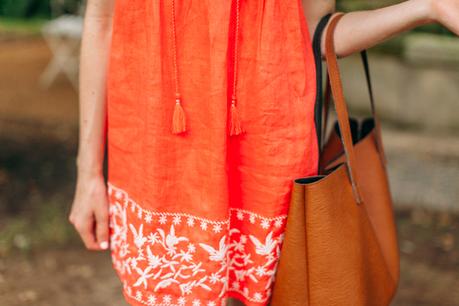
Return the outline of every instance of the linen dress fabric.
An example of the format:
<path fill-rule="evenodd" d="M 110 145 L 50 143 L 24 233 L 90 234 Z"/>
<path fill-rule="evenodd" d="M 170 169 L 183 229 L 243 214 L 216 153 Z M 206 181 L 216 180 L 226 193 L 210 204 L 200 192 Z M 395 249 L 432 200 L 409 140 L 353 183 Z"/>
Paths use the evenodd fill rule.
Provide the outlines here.
<path fill-rule="evenodd" d="M 300 0 L 256 0 L 222 1 L 200 0 L 116 0 L 107 85 L 108 187 L 110 222 L 110 244 L 113 266 L 123 284 L 123 294 L 130 305 L 179 305 L 208 306 L 225 305 L 228 297 L 237 298 L 247 305 L 266 305 L 269 301 L 283 238 L 293 178 L 317 174 L 318 159 L 317 138 L 314 124 L 315 68 L 310 39 Z M 186 117 L 186 132 L 175 134 L 171 130 L 176 98 L 177 82 L 180 91 L 181 105 Z M 243 132 L 235 136 L 229 133 L 230 111 L 233 96 L 237 96 L 237 110 Z M 177 76 L 174 72 L 174 46 L 173 23 L 175 30 Z M 235 30 L 237 15 L 239 19 L 238 35 Z M 235 76 L 238 82 L 233 93 Z"/>

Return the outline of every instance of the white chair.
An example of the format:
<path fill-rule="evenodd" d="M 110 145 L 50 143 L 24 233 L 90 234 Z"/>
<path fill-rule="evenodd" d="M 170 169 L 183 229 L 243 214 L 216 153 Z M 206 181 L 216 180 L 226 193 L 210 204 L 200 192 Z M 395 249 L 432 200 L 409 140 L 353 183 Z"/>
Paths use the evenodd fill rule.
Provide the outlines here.
<path fill-rule="evenodd" d="M 83 17 L 80 15 L 74 15 L 64 14 L 46 23 L 42 28 L 42 34 L 52 53 L 52 59 L 40 77 L 40 82 L 44 88 L 49 88 L 61 72 L 68 78 L 76 90 L 78 87 L 78 78 L 79 52 L 83 26 Z"/>

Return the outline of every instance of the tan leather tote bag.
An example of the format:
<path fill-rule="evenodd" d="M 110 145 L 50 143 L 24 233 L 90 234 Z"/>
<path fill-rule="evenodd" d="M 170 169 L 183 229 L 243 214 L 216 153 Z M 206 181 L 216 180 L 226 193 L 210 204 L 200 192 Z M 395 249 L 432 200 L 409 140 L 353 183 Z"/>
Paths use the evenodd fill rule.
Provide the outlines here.
<path fill-rule="evenodd" d="M 391 199 L 383 155 L 382 146 L 378 145 L 376 138 L 380 136 L 379 125 L 375 125 L 367 135 L 354 144 L 333 42 L 334 29 L 342 14 L 338 13 L 333 16 L 327 29 L 326 38 L 326 59 L 332 94 L 339 125 L 340 138 L 345 153 L 327 164 L 326 172 L 318 176 L 299 178 L 294 180 L 284 239 L 276 274 L 271 302 L 272 306 L 307 305 L 342 306 L 385 306 L 389 305 L 395 293 L 399 278 L 399 253 Z"/>

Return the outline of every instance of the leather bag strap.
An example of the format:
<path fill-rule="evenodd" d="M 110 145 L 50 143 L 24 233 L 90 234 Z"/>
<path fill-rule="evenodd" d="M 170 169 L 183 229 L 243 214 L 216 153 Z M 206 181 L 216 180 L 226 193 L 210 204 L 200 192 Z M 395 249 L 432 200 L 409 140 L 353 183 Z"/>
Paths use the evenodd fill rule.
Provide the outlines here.
<path fill-rule="evenodd" d="M 315 62 L 316 72 L 316 88 L 315 111 L 315 123 L 317 135 L 318 142 L 319 154 L 321 152 L 324 141 L 324 125 L 323 121 L 325 117 L 324 118 L 323 88 L 322 57 L 321 44 L 323 31 L 328 23 L 330 18 L 333 14 L 327 14 L 320 20 L 315 30 L 313 38 L 313 49 Z"/>
<path fill-rule="evenodd" d="M 372 85 L 369 65 L 367 51 L 363 49 L 360 53 L 361 58 L 364 69 L 367 86 L 368 91 L 370 99 L 371 111 L 372 117 L 376 119 L 376 113 L 375 102 Z M 329 115 L 330 93 L 330 86 L 328 74 L 327 73 L 326 86 L 323 104 L 323 129 L 322 134 L 325 135 L 326 133 L 327 123 Z"/>
<path fill-rule="evenodd" d="M 326 38 L 325 42 L 326 50 L 325 54 L 330 82 L 331 92 L 332 94 L 341 134 L 341 139 L 344 148 L 349 177 L 354 195 L 357 204 L 362 204 L 363 202 L 356 172 L 356 160 L 349 122 L 349 117 L 347 107 L 344 96 L 342 83 L 340 75 L 334 43 L 334 34 L 337 23 L 343 17 L 344 13 L 335 13 L 332 17 L 326 30 Z"/>
<path fill-rule="evenodd" d="M 361 57 L 364 68 L 367 85 L 368 90 L 370 98 L 372 116 L 375 118 L 376 116 L 375 100 L 374 97 L 372 84 L 371 79 L 368 57 L 366 50 L 364 50 L 360 52 Z"/>
<path fill-rule="evenodd" d="M 329 117 L 330 90 L 328 73 L 326 74 L 325 91 L 323 87 L 322 50 L 321 45 L 323 33 L 332 15 L 333 14 L 324 15 L 319 22 L 314 33 L 313 40 L 313 48 L 316 70 L 316 88 L 315 111 L 315 121 L 318 143 L 319 153 L 322 151 L 325 140 L 328 117 Z M 372 85 L 369 65 L 367 52 L 364 50 L 360 52 L 370 99 L 372 117 L 376 119 L 376 113 L 375 102 Z"/>
<path fill-rule="evenodd" d="M 383 164 L 384 166 L 387 162 L 383 146 L 380 122 L 376 114 L 376 109 L 375 102 L 372 85 L 370 71 L 369 67 L 368 58 L 366 51 L 362 51 L 361 54 L 365 72 L 367 84 L 369 92 L 371 105 L 371 111 L 372 115 L 375 125 L 375 136 L 376 146 Z"/>
<path fill-rule="evenodd" d="M 387 161 L 384 150 L 382 140 L 381 127 L 380 122 L 376 114 L 376 107 L 371 78 L 368 56 L 366 50 L 360 52 L 362 62 L 364 69 L 368 92 L 369 93 L 371 109 L 371 115 L 374 120 L 375 126 L 375 136 L 376 146 L 382 162 L 385 165 Z M 329 116 L 330 91 L 329 77 L 327 73 L 326 86 L 324 96 L 322 101 L 322 85 L 318 87 L 317 94 L 320 97 L 315 99 L 319 105 L 315 108 L 320 109 L 320 113 L 315 115 L 320 117 L 320 122 L 316 122 L 316 127 L 320 123 L 321 132 L 318 134 L 321 138 L 319 142 L 320 153 L 323 148 L 324 138 L 326 135 L 327 123 Z M 317 56 L 321 57 L 320 44 L 319 49 L 315 55 L 317 61 Z M 317 75 L 318 79 L 322 82 L 322 73 Z M 322 62 L 319 67 L 322 71 Z"/>

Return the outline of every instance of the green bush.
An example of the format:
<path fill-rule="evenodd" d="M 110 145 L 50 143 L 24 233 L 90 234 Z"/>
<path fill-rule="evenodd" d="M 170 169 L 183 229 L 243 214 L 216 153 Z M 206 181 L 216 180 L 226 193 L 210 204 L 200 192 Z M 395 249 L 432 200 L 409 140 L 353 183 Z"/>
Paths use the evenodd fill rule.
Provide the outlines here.
<path fill-rule="evenodd" d="M 73 13 L 77 13 L 83 0 L 0 0 L 0 16 L 14 18 L 47 18 L 52 17 L 53 14 Z"/>
<path fill-rule="evenodd" d="M 3 16 L 19 18 L 44 17 L 50 17 L 50 4 L 49 0 L 0 0 L 0 15 Z"/>

